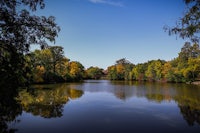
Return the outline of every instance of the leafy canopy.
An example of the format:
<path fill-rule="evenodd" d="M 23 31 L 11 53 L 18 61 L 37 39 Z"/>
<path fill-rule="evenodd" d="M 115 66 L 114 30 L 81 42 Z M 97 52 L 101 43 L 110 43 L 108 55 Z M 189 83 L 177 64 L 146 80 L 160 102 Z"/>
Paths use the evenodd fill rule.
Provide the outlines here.
<path fill-rule="evenodd" d="M 182 17 L 177 21 L 176 26 L 172 27 L 173 28 L 166 26 L 164 28 L 167 32 L 168 30 L 169 35 L 174 35 L 172 34 L 178 35 L 182 38 L 188 38 L 192 40 L 190 41 L 197 42 L 198 42 L 200 38 L 199 34 L 200 30 L 200 1 L 198 0 L 184 0 L 184 1 L 187 6 L 186 10 L 183 17 Z"/>

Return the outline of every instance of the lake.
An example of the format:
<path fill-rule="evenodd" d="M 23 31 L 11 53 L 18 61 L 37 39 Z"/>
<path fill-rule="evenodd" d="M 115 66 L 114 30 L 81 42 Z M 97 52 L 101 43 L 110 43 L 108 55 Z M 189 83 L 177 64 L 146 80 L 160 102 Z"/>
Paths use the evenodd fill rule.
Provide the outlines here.
<path fill-rule="evenodd" d="M 78 83 L 50 84 L 52 85 L 33 85 L 31 90 L 21 90 L 16 99 L 18 102 L 9 114 L 10 115 L 14 116 L 7 120 L 6 119 L 7 128 L 18 133 L 68 133 L 118 133 L 151 132 L 168 133 L 182 131 L 180 132 L 193 133 L 200 133 L 200 86 L 181 84 L 159 83 L 139 82 L 96 80 L 85 80 L 84 82 Z"/>

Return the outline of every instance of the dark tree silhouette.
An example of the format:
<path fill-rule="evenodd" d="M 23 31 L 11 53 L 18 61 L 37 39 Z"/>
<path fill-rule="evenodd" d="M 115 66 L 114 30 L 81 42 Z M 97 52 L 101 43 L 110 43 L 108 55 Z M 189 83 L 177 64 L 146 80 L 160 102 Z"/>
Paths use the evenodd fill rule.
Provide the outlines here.
<path fill-rule="evenodd" d="M 26 73 L 28 70 L 25 63 L 24 57 L 23 55 L 29 51 L 31 44 L 39 44 L 43 48 L 47 46 L 46 39 L 52 42 L 55 41 L 55 38 L 60 30 L 59 26 L 55 22 L 55 17 L 51 16 L 49 17 L 41 16 L 37 16 L 33 14 L 38 8 L 44 9 L 45 5 L 43 0 L 0 0 L 0 75 L 1 79 L 0 83 L 7 81 L 14 81 L 18 84 L 26 81 Z"/>
<path fill-rule="evenodd" d="M 169 35 L 173 35 L 174 34 L 178 35 L 182 38 L 188 38 L 192 40 L 190 41 L 197 42 L 198 42 L 200 38 L 199 34 L 200 30 L 200 1 L 198 0 L 184 0 L 185 4 L 187 5 L 187 9 L 183 17 L 178 20 L 175 27 L 170 28 L 172 27 L 165 26 L 164 29 L 169 32 Z"/>

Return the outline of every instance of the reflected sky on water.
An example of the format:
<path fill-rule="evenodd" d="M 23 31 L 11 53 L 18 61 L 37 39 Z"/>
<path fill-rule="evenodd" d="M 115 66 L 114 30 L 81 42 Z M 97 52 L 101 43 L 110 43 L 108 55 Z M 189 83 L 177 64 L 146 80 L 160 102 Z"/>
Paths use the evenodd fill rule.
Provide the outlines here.
<path fill-rule="evenodd" d="M 13 128 L 18 130 L 17 133 L 46 132 L 70 132 L 74 133 L 85 132 L 96 132 L 94 133 L 102 132 L 119 132 L 123 133 L 136 131 L 141 132 L 175 132 L 179 131 L 186 132 L 200 132 L 200 87 L 191 85 L 181 84 L 157 83 L 150 83 L 146 82 L 142 83 L 136 82 L 114 81 L 100 80 L 87 80 L 81 83 L 71 83 L 47 85 L 34 85 L 31 90 L 23 90 L 19 92 L 19 96 L 16 98 L 23 110 L 21 115 L 16 116 L 15 120 L 9 123 L 9 128 Z"/>

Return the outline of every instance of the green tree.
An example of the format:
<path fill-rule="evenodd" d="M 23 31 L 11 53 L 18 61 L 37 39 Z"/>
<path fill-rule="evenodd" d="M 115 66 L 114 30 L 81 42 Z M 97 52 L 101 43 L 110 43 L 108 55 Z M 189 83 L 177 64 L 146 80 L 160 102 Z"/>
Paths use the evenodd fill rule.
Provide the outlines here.
<path fill-rule="evenodd" d="M 145 75 L 148 79 L 148 80 L 152 81 L 156 79 L 156 72 L 154 68 L 154 66 L 155 66 L 153 62 L 149 63 L 148 67 L 145 73 Z"/>
<path fill-rule="evenodd" d="M 89 79 L 100 79 L 102 77 L 103 73 L 103 69 L 96 67 L 91 67 L 87 69 L 86 72 Z"/>
<path fill-rule="evenodd" d="M 0 70 L 1 82 L 7 81 L 14 81 L 18 84 L 23 83 L 21 79 L 25 78 L 26 69 L 24 69 L 25 64 L 25 60 L 23 54 L 28 52 L 31 44 L 39 44 L 42 48 L 47 45 L 46 40 L 55 41 L 55 37 L 56 37 L 60 29 L 55 22 L 55 17 L 51 16 L 47 18 L 48 17 L 42 16 L 37 16 L 31 13 L 36 11 L 38 7 L 43 10 L 45 6 L 43 0 L 1 0 L 0 3 L 0 66 L 1 66 Z"/>
<path fill-rule="evenodd" d="M 131 74 L 132 72 L 132 79 L 135 80 L 139 80 L 139 81 L 147 79 L 145 77 L 145 73 L 146 69 L 147 69 L 145 64 L 147 63 L 144 64 L 138 64 L 133 68 Z"/>
<path fill-rule="evenodd" d="M 52 56 L 52 62 L 53 68 L 53 72 L 56 73 L 56 65 L 61 63 L 62 59 L 63 59 L 64 55 L 63 47 L 59 46 L 52 46 L 48 49 L 50 49 Z"/>
<path fill-rule="evenodd" d="M 188 67 L 185 69 L 184 70 L 183 74 L 187 81 L 195 81 L 195 79 L 199 76 L 200 70 L 200 58 L 189 58 L 188 63 Z"/>
<path fill-rule="evenodd" d="M 115 65 L 111 66 L 110 65 L 107 69 L 108 73 L 108 78 L 111 80 L 117 80 L 118 79 L 117 74 L 117 70 Z"/>
<path fill-rule="evenodd" d="M 30 52 L 32 53 L 26 55 L 27 58 L 28 56 L 31 61 L 32 59 L 32 62 L 28 65 L 31 67 L 33 78 L 33 82 L 37 82 L 35 83 L 41 82 L 39 83 L 48 82 L 59 82 L 63 81 L 67 70 L 68 64 L 64 64 L 67 62 L 69 62 L 69 59 L 65 58 L 63 54 L 64 54 L 63 50 L 62 50 L 63 48 L 59 46 L 54 46 L 41 50 L 35 50 L 34 52 Z"/>
<path fill-rule="evenodd" d="M 181 49 L 181 52 L 179 53 L 178 60 L 178 67 L 179 69 L 186 68 L 188 64 L 187 63 L 189 58 L 198 58 L 196 57 L 200 56 L 200 52 L 199 45 L 196 43 L 195 42 L 192 46 L 191 43 L 188 42 L 187 41 Z"/>

